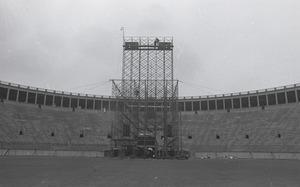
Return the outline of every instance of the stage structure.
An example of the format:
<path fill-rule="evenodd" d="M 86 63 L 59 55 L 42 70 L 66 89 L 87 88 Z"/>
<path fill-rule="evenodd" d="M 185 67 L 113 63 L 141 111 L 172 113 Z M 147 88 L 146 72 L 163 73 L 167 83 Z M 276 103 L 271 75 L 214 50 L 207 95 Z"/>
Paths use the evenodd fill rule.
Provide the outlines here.
<path fill-rule="evenodd" d="M 178 100 L 178 80 L 174 80 L 173 73 L 173 37 L 124 37 L 123 46 L 122 79 L 116 80 L 112 80 L 112 94 L 116 105 L 114 115 L 111 132 L 113 144 L 112 145 L 114 149 L 123 150 L 122 154 L 126 156 L 135 156 L 140 157 L 145 156 L 154 157 L 164 157 L 175 156 L 179 148 L 179 123 Z"/>

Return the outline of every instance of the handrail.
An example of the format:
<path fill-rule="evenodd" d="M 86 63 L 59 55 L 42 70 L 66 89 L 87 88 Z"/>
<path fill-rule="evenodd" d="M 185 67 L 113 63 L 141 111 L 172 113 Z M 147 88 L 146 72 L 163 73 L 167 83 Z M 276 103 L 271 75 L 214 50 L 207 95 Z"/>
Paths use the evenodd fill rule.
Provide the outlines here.
<path fill-rule="evenodd" d="M 237 92 L 221 94 L 212 95 L 194 96 L 181 96 L 177 98 L 179 99 L 208 99 L 219 98 L 228 97 L 241 96 L 253 94 L 270 92 L 275 91 L 283 90 L 287 89 L 300 87 L 300 83 L 295 83 L 297 84 L 290 84 L 290 85 L 274 87 L 265 89 L 253 90 L 249 91 Z M 14 83 L 3 81 L 0 80 L 0 85 L 12 86 L 13 87 L 26 89 L 36 91 L 51 93 L 66 95 L 71 96 L 90 97 L 98 98 L 111 99 L 115 98 L 114 96 L 100 95 L 94 95 L 90 94 L 82 93 L 71 92 L 54 90 L 50 89 L 40 88 L 29 86 L 22 85 Z"/>
<path fill-rule="evenodd" d="M 49 89 L 41 88 L 30 86 L 22 85 L 14 83 L 4 81 L 0 81 L 0 86 L 1 84 L 4 85 L 19 88 L 35 91 L 51 93 L 66 95 L 71 96 L 91 97 L 98 98 L 103 98 L 108 99 L 112 98 L 112 96 L 102 95 L 95 95 L 83 93 L 71 92 L 55 90 Z"/>

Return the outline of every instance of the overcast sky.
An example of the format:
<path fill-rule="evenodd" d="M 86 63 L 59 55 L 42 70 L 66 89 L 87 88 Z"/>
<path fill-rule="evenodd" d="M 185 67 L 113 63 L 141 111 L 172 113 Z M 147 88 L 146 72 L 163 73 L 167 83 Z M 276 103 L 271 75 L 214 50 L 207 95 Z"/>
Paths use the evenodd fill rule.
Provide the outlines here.
<path fill-rule="evenodd" d="M 109 0 L 105 1 L 97 0 L 0 0 L 0 80 L 42 88 L 102 95 L 111 95 L 111 83 L 108 79 L 121 78 L 122 44 L 122 36 L 121 27 L 125 27 L 125 36 L 174 36 L 174 64 L 175 78 L 181 81 L 179 89 L 180 96 L 193 96 L 228 93 L 260 89 L 292 84 L 300 82 L 300 0 L 191 0 L 187 1 L 161 0 L 152 1 L 132 0 Z"/>

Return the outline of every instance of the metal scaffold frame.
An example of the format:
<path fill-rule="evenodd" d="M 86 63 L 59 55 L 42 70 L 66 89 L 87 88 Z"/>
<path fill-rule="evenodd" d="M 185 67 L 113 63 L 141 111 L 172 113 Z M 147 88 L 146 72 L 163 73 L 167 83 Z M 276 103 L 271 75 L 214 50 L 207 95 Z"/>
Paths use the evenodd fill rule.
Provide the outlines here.
<path fill-rule="evenodd" d="M 173 80 L 173 38 L 169 37 L 124 37 L 123 50 L 122 79 L 112 80 L 112 92 L 116 105 L 111 131 L 113 144 L 112 148 L 117 149 L 126 156 L 143 156 L 164 157 L 175 156 L 179 149 L 179 123 L 178 100 L 178 80 Z"/>

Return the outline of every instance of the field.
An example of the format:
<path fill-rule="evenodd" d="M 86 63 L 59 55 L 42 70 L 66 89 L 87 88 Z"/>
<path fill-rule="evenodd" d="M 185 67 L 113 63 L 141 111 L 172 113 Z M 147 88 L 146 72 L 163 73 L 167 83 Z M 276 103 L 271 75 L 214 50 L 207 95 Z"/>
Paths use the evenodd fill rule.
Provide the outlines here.
<path fill-rule="evenodd" d="M 104 158 L 44 157 L 0 157 L 0 185 L 3 186 L 231 186 L 300 186 L 300 160 L 261 160 L 223 159 L 217 160 L 213 159 L 207 160 L 147 160 L 140 159 L 132 160 L 120 160 Z"/>

